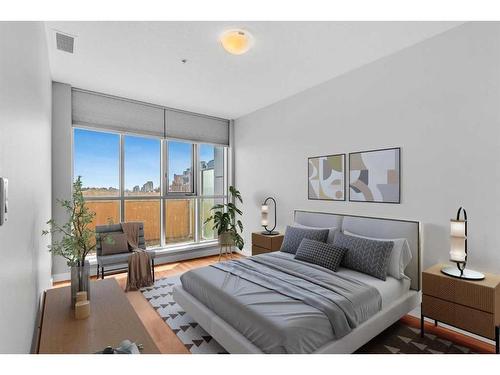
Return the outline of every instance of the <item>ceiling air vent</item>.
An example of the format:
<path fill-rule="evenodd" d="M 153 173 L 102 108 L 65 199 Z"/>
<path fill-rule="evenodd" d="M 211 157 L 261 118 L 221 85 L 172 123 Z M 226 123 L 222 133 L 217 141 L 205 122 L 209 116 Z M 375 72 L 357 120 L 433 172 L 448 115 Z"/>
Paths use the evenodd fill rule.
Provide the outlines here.
<path fill-rule="evenodd" d="M 56 43 L 57 49 L 65 52 L 72 53 L 73 53 L 74 49 L 74 37 L 60 33 L 61 32 L 56 32 Z"/>

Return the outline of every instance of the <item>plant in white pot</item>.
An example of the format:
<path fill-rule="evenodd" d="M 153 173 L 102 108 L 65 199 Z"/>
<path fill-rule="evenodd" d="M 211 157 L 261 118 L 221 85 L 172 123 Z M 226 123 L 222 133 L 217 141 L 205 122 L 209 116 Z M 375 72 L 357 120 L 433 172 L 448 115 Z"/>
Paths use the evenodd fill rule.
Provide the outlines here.
<path fill-rule="evenodd" d="M 73 186 L 72 200 L 58 200 L 58 202 L 66 212 L 68 217 L 67 222 L 63 224 L 58 224 L 52 219 L 47 222 L 50 228 L 42 232 L 43 235 L 52 234 L 52 244 L 48 246 L 50 253 L 61 256 L 67 260 L 67 263 L 71 270 L 71 282 L 72 304 L 74 306 L 76 299 L 76 293 L 82 291 L 87 291 L 87 299 L 90 299 L 89 280 L 90 264 L 86 258 L 96 247 L 96 236 L 95 231 L 89 227 L 94 219 L 95 213 L 86 206 L 82 191 L 82 185 L 81 177 L 79 175 Z"/>
<path fill-rule="evenodd" d="M 243 231 L 243 223 L 236 217 L 242 215 L 242 212 L 234 203 L 230 202 L 226 204 L 217 204 L 212 207 L 211 210 L 216 212 L 206 219 L 204 223 L 205 225 L 212 221 L 213 221 L 213 229 L 217 231 L 219 244 L 222 248 L 223 246 L 230 247 L 235 246 L 242 250 L 244 245 L 244 241 L 241 235 Z M 237 199 L 241 203 L 243 203 L 240 192 L 230 185 L 229 190 L 231 196 L 231 200 L 236 202 Z"/>

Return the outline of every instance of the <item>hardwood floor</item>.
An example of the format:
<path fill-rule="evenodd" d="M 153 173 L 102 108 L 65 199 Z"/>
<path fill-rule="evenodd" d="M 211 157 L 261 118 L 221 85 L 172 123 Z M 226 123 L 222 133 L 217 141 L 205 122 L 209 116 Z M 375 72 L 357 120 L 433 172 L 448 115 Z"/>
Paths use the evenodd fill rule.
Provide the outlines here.
<path fill-rule="evenodd" d="M 138 290 L 133 292 L 127 292 L 126 296 L 154 341 L 161 353 L 168 354 L 190 354 L 189 350 L 182 343 L 175 334 L 161 318 L 155 310 Z M 202 267 L 218 262 L 218 255 L 207 257 L 159 265 L 155 267 L 155 278 L 157 279 L 183 273 L 191 269 Z M 114 277 L 122 288 L 125 289 L 127 273 L 119 273 L 114 275 L 106 276 L 106 278 L 110 277 Z M 54 287 L 60 287 L 69 285 L 69 282 L 54 283 Z M 243 256 L 237 254 L 233 254 L 233 258 L 238 258 Z"/>
<path fill-rule="evenodd" d="M 139 291 L 125 293 L 126 296 L 159 349 L 161 353 L 168 354 L 189 354 L 189 352 L 173 332 Z M 426 322 L 426 331 L 456 343 L 470 348 L 476 352 L 481 353 L 494 353 L 495 349 L 494 346 L 484 342 L 443 327 L 435 327 L 433 324 Z M 157 279 L 183 273 L 189 270 L 209 265 L 218 262 L 218 255 L 195 259 L 182 261 L 161 265 L 155 267 L 155 276 Z M 411 326 L 418 328 L 420 323 L 419 319 L 408 315 L 401 319 L 402 322 Z M 126 280 L 126 273 L 118 273 L 118 274 L 107 276 L 116 278 L 121 287 L 125 290 Z M 70 282 L 60 282 L 54 284 L 54 287 L 68 286 Z M 233 258 L 243 257 L 237 254 L 233 254 Z"/>

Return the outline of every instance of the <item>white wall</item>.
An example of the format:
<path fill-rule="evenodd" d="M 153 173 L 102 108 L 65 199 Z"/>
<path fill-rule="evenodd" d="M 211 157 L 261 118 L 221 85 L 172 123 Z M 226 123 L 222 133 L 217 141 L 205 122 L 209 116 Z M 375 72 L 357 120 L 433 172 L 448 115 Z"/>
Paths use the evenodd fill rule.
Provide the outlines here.
<path fill-rule="evenodd" d="M 51 214 L 51 85 L 44 25 L 39 22 L 0 22 L 0 176 L 8 177 L 10 190 L 9 201 L 9 220 L 5 225 L 0 227 L 0 353 L 28 353 L 32 342 L 36 314 L 41 291 L 50 285 L 51 258 L 47 249 L 50 239 L 40 234 Z"/>
<path fill-rule="evenodd" d="M 58 223 L 64 223 L 68 220 L 68 216 L 65 210 L 63 210 L 57 200 L 71 200 L 72 190 L 72 109 L 71 101 L 72 97 L 70 85 L 57 82 L 52 82 L 52 187 L 52 218 Z M 67 274 L 69 279 L 69 270 L 66 259 L 60 256 L 53 256 L 52 273 L 54 277 L 59 274 Z"/>
<path fill-rule="evenodd" d="M 235 131 L 236 183 L 246 201 L 244 206 L 247 246 L 250 245 L 250 231 L 261 230 L 259 207 L 265 196 L 273 195 L 278 201 L 278 221 L 281 229 L 292 222 L 293 210 L 297 208 L 322 211 L 419 220 L 423 223 L 424 268 L 449 257 L 449 221 L 461 204 L 466 208 L 469 218 L 469 233 L 470 265 L 481 270 L 500 273 L 500 215 L 498 202 L 500 158 L 500 23 L 468 23 L 265 108 L 236 120 Z M 382 148 L 399 145 L 402 149 L 402 204 L 390 204 L 307 201 L 307 157 Z"/>

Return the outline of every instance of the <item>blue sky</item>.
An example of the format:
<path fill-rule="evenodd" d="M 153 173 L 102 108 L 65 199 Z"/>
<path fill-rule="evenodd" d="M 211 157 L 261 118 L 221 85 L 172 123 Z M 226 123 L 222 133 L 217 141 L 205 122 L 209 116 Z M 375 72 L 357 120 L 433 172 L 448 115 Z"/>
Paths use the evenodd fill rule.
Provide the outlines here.
<path fill-rule="evenodd" d="M 75 129 L 74 134 L 74 174 L 75 178 L 80 175 L 82 176 L 83 186 L 90 187 L 113 187 L 118 188 L 119 184 L 119 136 L 115 134 L 95 132 L 79 129 Z"/>
<path fill-rule="evenodd" d="M 214 159 L 214 147 L 210 145 L 202 144 L 200 147 L 200 161 L 205 161 L 207 162 Z"/>
<path fill-rule="evenodd" d="M 169 182 L 173 180 L 173 174 L 182 174 L 183 171 L 191 167 L 192 160 L 192 144 L 188 143 L 171 141 L 172 142 L 168 142 L 168 156 L 169 164 L 168 168 L 169 178 Z"/>
<path fill-rule="evenodd" d="M 81 129 L 75 129 L 74 136 L 74 173 L 75 177 L 81 174 L 84 186 L 91 187 L 119 187 L 119 138 L 117 134 L 97 132 Z M 136 185 L 142 186 L 146 181 L 153 181 L 155 188 L 160 185 L 160 141 L 156 139 L 131 136 L 125 136 L 125 188 L 130 190 Z M 170 161 L 169 172 L 169 180 L 173 178 L 173 173 L 180 174 L 191 165 L 191 144 L 171 141 L 168 148 L 168 156 Z M 210 145 L 200 145 L 200 160 L 207 161 L 214 159 L 214 147 Z"/>
<path fill-rule="evenodd" d="M 131 136 L 126 136 L 124 141 L 125 143 L 125 189 L 132 190 L 135 185 L 142 187 L 145 182 L 152 181 L 155 189 L 160 186 L 160 160 L 161 156 L 160 145 L 160 141 L 156 139 Z"/>

